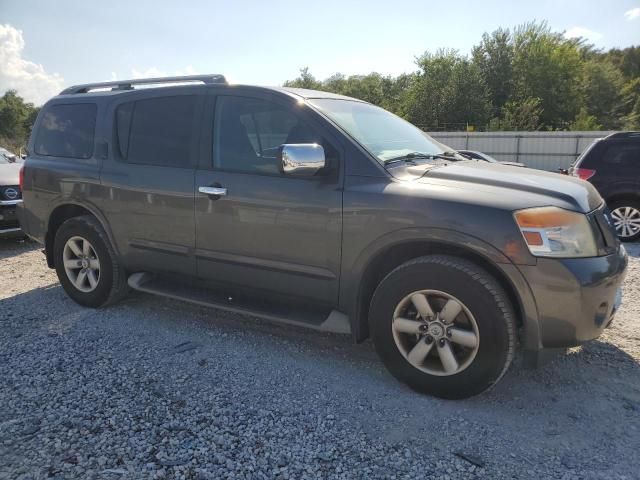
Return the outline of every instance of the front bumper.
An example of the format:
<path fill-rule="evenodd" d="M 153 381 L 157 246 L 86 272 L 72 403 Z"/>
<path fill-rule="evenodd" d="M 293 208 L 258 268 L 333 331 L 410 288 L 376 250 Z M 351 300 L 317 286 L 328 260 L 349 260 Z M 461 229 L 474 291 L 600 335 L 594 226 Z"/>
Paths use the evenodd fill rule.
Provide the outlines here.
<path fill-rule="evenodd" d="M 598 337 L 611 322 L 622 300 L 621 286 L 625 276 L 628 259 L 624 247 L 620 245 L 615 253 L 600 257 L 572 259 L 560 259 L 538 258 L 537 265 L 519 267 L 530 288 L 537 306 L 541 348 L 564 348 L 578 345 Z"/>
<path fill-rule="evenodd" d="M 16 212 L 17 205 L 23 201 L 21 200 L 14 200 L 10 201 L 0 201 L 0 238 L 23 235 L 21 230 Z"/>

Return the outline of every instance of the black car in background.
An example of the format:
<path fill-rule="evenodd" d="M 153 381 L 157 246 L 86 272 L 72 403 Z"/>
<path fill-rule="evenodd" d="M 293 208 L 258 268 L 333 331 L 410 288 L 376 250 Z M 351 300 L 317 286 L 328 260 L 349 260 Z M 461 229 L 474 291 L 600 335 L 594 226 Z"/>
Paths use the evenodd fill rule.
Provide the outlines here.
<path fill-rule="evenodd" d="M 619 132 L 594 141 L 580 156 L 569 170 L 569 174 L 591 182 L 605 200 L 611 212 L 611 220 L 621 241 L 633 241 L 640 238 L 640 132 Z"/>

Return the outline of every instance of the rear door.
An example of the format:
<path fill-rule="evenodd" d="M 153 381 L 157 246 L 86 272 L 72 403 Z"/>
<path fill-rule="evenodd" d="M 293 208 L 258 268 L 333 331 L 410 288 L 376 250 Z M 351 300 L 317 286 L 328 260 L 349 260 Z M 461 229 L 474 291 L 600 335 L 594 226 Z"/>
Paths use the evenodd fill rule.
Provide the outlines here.
<path fill-rule="evenodd" d="M 341 251 L 342 201 L 341 149 L 336 139 L 306 112 L 307 107 L 294 101 L 252 91 L 249 95 L 222 95 L 212 98 L 205 121 L 213 124 L 212 137 L 205 145 L 204 162 L 196 173 L 196 189 L 201 186 L 215 186 L 226 189 L 226 195 L 217 198 L 196 192 L 196 253 L 198 276 L 243 290 L 248 289 L 269 294 L 273 293 L 307 299 L 315 302 L 332 304 L 337 300 Z M 288 177 L 280 173 L 276 159 L 276 149 L 283 143 L 319 143 L 323 145 L 329 166 L 318 175 L 311 177 Z"/>
<path fill-rule="evenodd" d="M 183 88 L 170 94 L 158 89 L 134 96 L 130 101 L 123 101 L 114 106 L 113 148 L 108 160 L 103 163 L 101 179 L 105 193 L 102 206 L 128 270 L 163 271 L 187 274 L 195 274 L 195 260 L 193 255 L 195 244 L 194 197 L 194 177 L 197 160 L 201 117 L 206 97 L 201 90 Z"/>

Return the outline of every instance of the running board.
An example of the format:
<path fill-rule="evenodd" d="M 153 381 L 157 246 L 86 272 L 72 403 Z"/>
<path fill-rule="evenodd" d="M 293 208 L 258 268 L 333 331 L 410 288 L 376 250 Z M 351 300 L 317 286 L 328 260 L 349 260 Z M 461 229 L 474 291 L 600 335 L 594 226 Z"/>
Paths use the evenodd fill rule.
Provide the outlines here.
<path fill-rule="evenodd" d="M 218 309 L 259 317 L 273 322 L 312 329 L 317 331 L 344 334 L 351 334 L 349 318 L 344 314 L 336 310 L 332 310 L 327 317 L 326 312 L 310 311 L 294 307 L 268 305 L 259 301 L 252 301 L 247 299 L 240 301 L 210 289 L 171 282 L 146 272 L 140 272 L 129 275 L 128 282 L 129 286 L 136 290 Z"/>

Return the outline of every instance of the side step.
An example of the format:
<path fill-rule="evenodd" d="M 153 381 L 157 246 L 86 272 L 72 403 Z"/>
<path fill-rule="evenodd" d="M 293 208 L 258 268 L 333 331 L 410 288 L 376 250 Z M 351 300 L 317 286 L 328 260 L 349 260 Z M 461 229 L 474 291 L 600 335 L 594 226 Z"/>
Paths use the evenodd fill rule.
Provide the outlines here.
<path fill-rule="evenodd" d="M 332 310 L 327 317 L 326 312 L 311 311 L 296 307 L 276 306 L 255 300 L 248 299 L 236 300 L 218 292 L 205 288 L 171 282 L 146 272 L 140 272 L 129 275 L 128 282 L 129 286 L 135 290 L 158 295 L 218 309 L 256 316 L 271 321 L 326 332 L 345 334 L 351 334 L 349 318 L 344 314 L 336 310 Z"/>

